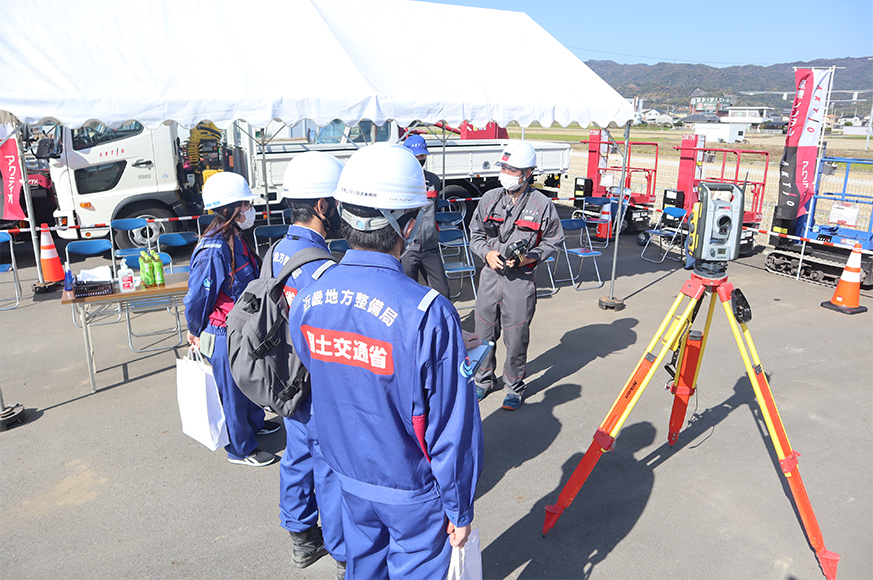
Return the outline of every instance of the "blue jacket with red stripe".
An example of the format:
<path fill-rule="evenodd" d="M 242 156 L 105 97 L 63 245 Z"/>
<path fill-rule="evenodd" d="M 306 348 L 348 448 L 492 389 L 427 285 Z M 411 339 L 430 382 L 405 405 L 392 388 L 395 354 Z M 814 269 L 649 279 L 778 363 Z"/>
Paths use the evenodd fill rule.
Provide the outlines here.
<path fill-rule="evenodd" d="M 234 262 L 236 270 L 233 276 L 230 275 L 231 265 L 231 248 L 221 236 L 209 236 L 200 240 L 192 254 L 188 291 L 184 299 L 185 313 L 189 332 L 198 337 L 210 323 L 210 316 L 220 307 L 229 309 L 242 293 L 248 283 L 258 277 L 259 271 L 255 261 L 250 257 L 241 239 L 234 235 Z M 225 314 L 213 316 L 213 321 L 219 318 L 223 321 Z"/>
<path fill-rule="evenodd" d="M 472 383 L 459 370 L 466 357 L 459 316 L 450 302 L 435 291 L 417 284 L 405 275 L 401 263 L 390 255 L 369 251 L 349 250 L 340 264 L 332 268 L 297 294 L 289 311 L 289 326 L 300 331 L 291 333 L 294 348 L 312 375 L 312 404 L 321 450 L 345 491 L 368 500 L 402 506 L 440 498 L 446 514 L 454 524 L 461 527 L 472 522 L 474 493 L 482 465 L 483 443 L 480 414 Z"/>

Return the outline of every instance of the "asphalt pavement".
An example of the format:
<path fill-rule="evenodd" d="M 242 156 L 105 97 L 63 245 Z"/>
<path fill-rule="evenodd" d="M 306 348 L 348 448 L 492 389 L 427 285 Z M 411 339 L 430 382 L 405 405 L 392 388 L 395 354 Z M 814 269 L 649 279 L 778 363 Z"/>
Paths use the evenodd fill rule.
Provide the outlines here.
<path fill-rule="evenodd" d="M 494 392 L 481 403 L 486 448 L 484 469 L 478 487 L 474 526 L 480 529 L 485 579 L 596 579 L 679 578 L 800 580 L 824 578 L 802 527 L 723 310 L 716 308 L 698 381 L 679 440 L 672 448 L 666 441 L 672 397 L 664 388 L 670 376 L 660 368 L 624 425 L 613 452 L 605 454 L 550 534 L 541 536 L 546 505 L 554 503 L 689 275 L 674 262 L 655 264 L 642 261 L 634 237 L 621 236 L 613 294 L 627 304 L 622 311 L 598 309 L 598 297 L 609 295 L 613 245 L 598 261 L 607 284 L 599 290 L 577 291 L 563 283 L 556 295 L 540 300 L 533 320 L 526 401 L 515 413 L 500 409 L 501 395 Z M 260 468 L 228 464 L 223 450 L 212 453 L 182 433 L 176 396 L 175 363 L 185 349 L 138 355 L 129 350 L 124 323 L 94 328 L 98 393 L 90 393 L 82 332 L 72 324 L 70 307 L 60 305 L 60 293 L 32 295 L 36 275 L 29 241 L 16 246 L 25 294 L 20 308 L 0 313 L 0 385 L 5 403 L 25 406 L 24 421 L 0 433 L 0 568 L 3 578 L 123 579 L 334 578 L 334 564 L 326 557 L 304 571 L 291 567 L 291 540 L 279 524 L 278 464 Z M 798 466 L 828 549 L 841 554 L 838 579 L 873 579 L 873 432 L 871 428 L 871 372 L 873 368 L 873 293 L 863 290 L 860 302 L 872 311 L 850 317 L 820 307 L 834 290 L 769 274 L 761 252 L 729 264 L 728 277 L 748 298 L 753 313 L 749 328 L 793 448 L 802 454 Z M 457 303 L 466 329 L 473 330 L 469 283 Z M 170 316 L 153 312 L 134 321 L 146 329 L 170 324 Z M 262 449 L 282 453 L 285 431 L 261 438 Z M 12 294 L 11 276 L 0 277 L 0 300 Z M 98 265 L 100 258 L 90 258 L 73 269 Z"/>

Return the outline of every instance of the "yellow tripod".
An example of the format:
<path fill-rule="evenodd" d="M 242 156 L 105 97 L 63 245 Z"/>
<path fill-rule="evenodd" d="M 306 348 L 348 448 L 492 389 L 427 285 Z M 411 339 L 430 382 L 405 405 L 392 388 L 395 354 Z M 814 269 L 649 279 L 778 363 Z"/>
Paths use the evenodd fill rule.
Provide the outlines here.
<path fill-rule="evenodd" d="M 668 351 L 676 353 L 675 366 L 677 370 L 671 388 L 674 398 L 668 437 L 669 444 L 673 446 L 683 423 L 689 398 L 693 394 L 714 310 L 717 296 L 723 305 L 782 469 L 786 477 L 809 542 L 815 550 L 821 569 L 828 580 L 835 580 L 839 555 L 825 549 L 823 538 L 797 467 L 798 453 L 792 450 L 747 326 L 751 318 L 751 311 L 745 297 L 729 283 L 726 275 L 711 278 L 693 273 L 681 290 L 620 395 L 594 436 L 593 441 L 560 494 L 557 503 L 546 507 L 543 536 L 553 527 L 562 513 L 571 503 L 603 453 L 611 451 L 618 433 Z M 703 333 L 691 330 L 691 326 L 702 304 L 701 300 L 706 293 L 712 294 Z M 679 316 L 675 315 L 686 296 L 691 300 Z M 660 341 L 662 346 L 658 355 L 653 352 Z"/>

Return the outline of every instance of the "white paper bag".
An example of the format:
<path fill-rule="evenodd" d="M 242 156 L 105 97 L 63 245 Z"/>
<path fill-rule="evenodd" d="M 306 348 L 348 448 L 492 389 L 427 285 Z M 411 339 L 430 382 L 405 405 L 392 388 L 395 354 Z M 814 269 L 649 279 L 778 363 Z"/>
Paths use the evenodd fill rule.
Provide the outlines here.
<path fill-rule="evenodd" d="M 452 552 L 447 580 L 483 580 L 482 570 L 481 551 L 478 529 L 473 529 L 462 548 L 453 547 Z"/>
<path fill-rule="evenodd" d="M 186 358 L 176 360 L 177 380 L 177 393 L 183 432 L 204 445 L 212 451 L 225 446 L 229 443 L 224 414 L 211 367 L 206 362 L 198 349 L 190 347 Z"/>

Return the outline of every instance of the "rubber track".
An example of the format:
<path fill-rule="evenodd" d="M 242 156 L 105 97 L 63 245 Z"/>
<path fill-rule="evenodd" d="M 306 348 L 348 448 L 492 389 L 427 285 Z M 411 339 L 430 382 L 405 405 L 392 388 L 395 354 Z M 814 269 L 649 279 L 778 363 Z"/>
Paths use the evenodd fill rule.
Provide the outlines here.
<path fill-rule="evenodd" d="M 837 262 L 809 256 L 804 256 L 803 261 L 804 265 L 809 264 L 818 264 L 838 270 L 838 273 L 834 274 L 824 271 L 826 279 L 821 281 L 817 281 L 805 276 L 801 276 L 801 279 L 807 282 L 831 288 L 835 288 L 844 268 L 845 263 Z M 798 273 L 794 272 L 789 273 L 772 270 L 769 264 L 769 257 L 774 254 L 783 256 L 792 260 L 798 260 L 801 255 L 793 253 L 775 250 L 766 255 L 765 261 L 765 267 L 768 272 L 779 275 L 795 279 Z"/>

